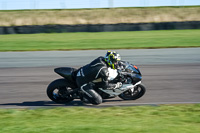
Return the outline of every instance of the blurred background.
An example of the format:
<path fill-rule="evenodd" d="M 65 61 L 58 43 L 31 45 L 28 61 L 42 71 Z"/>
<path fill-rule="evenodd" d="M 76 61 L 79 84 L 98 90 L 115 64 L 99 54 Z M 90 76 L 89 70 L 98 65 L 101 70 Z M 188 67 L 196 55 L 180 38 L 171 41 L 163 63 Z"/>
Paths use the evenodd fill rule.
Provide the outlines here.
<path fill-rule="evenodd" d="M 49 101 L 46 95 L 46 91 L 44 91 L 49 83 L 59 76 L 53 73 L 53 67 L 79 67 L 88 63 L 98 56 L 104 56 L 107 50 L 117 50 L 121 55 L 123 60 L 128 61 L 139 66 L 144 77 L 143 82 L 149 89 L 143 98 L 135 103 L 182 103 L 200 103 L 200 96 L 199 83 L 200 77 L 200 0 L 0 0 L 0 85 L 1 89 L 0 98 L 0 106 L 25 106 L 29 106 L 31 100 L 32 106 L 46 106 L 44 101 Z M 117 99 L 110 102 L 117 105 L 120 101 Z M 173 123 L 174 132 L 179 132 L 174 127 L 177 123 Z M 185 127 L 185 130 L 189 131 L 185 124 L 181 128 Z M 129 105 L 125 100 L 124 104 Z M 133 124 L 129 127 L 134 128 Z M 151 119 L 147 120 L 152 123 Z M 154 124 L 157 126 L 158 121 Z M 33 34 L 35 33 L 43 33 L 41 34 Z M 91 128 L 86 128 L 87 131 Z M 135 130 L 128 131 L 134 132 Z"/>
<path fill-rule="evenodd" d="M 53 25 L 57 24 L 62 25 L 95 24 L 108 24 L 131 23 L 147 23 L 174 22 L 197 21 L 200 21 L 200 0 L 0 0 L 0 26 L 11 26 L 34 25 Z M 15 31 L 12 33 L 26 33 L 24 32 L 19 32 L 24 29 L 11 29 Z M 10 33 L 10 30 L 5 29 L 0 29 L 0 34 L 4 34 L 5 30 Z M 188 24 L 190 25 L 189 29 L 197 28 L 197 26 L 190 27 L 194 24 Z M 148 29 L 147 25 L 146 27 L 142 29 Z M 137 27 L 132 29 L 138 29 Z M 58 29 L 64 29 L 63 27 Z M 172 27 L 177 27 L 173 25 Z M 53 31 L 52 29 L 49 30 Z M 152 28 L 149 29 L 152 30 Z"/>

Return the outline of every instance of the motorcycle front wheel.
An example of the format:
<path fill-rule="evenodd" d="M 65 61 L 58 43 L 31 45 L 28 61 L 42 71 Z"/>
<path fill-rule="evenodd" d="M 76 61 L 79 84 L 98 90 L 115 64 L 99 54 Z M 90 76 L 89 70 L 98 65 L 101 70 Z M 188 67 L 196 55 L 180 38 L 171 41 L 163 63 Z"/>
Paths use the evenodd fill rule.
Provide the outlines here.
<path fill-rule="evenodd" d="M 73 101 L 74 99 L 72 95 L 69 95 L 69 92 L 72 91 L 72 88 L 70 84 L 64 79 L 58 79 L 56 80 L 52 82 L 51 82 L 47 88 L 46 92 L 48 97 L 53 101 L 57 103 L 67 103 Z"/>
<path fill-rule="evenodd" d="M 130 90 L 128 90 L 123 93 L 119 95 L 120 98 L 124 100 L 134 100 L 138 99 L 144 95 L 146 91 L 146 89 L 144 85 L 142 84 L 140 84 L 134 87 L 134 91 L 133 92 Z"/>

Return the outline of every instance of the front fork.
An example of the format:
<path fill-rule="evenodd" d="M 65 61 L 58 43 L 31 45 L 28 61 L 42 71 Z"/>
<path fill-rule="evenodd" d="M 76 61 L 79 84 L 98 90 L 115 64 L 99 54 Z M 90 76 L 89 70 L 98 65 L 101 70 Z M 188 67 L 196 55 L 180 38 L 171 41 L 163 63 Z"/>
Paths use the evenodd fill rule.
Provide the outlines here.
<path fill-rule="evenodd" d="M 139 82 L 138 82 L 131 87 L 133 88 L 130 89 L 132 93 L 133 93 L 135 89 L 134 90 L 135 86 L 136 86 L 142 83 L 141 82 L 140 80 Z"/>

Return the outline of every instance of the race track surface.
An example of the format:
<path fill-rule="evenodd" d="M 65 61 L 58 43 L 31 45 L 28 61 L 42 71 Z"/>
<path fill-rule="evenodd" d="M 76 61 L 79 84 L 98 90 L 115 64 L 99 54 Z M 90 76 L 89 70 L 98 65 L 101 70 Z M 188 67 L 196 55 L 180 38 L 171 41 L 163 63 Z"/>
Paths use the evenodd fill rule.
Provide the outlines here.
<path fill-rule="evenodd" d="M 121 55 L 123 60 L 131 62 L 139 67 L 143 75 L 143 79 L 142 81 L 145 85 L 147 89 L 146 94 L 140 99 L 132 101 L 125 101 L 118 98 L 104 100 L 102 104 L 96 107 L 115 106 L 142 105 L 147 104 L 155 105 L 159 104 L 190 103 L 200 103 L 200 48 L 179 48 L 177 49 L 168 49 L 122 50 L 117 50 Z M 93 50 L 91 51 L 62 51 L 40 52 L 0 52 L 0 108 L 27 108 L 50 107 L 56 107 L 60 106 L 64 107 L 73 106 L 82 106 L 91 107 L 91 105 L 86 105 L 79 101 L 81 100 L 76 100 L 68 104 L 57 104 L 51 101 L 48 98 L 46 94 L 46 89 L 49 83 L 54 80 L 61 77 L 52 71 L 55 67 L 68 66 L 78 67 L 89 62 L 97 56 L 104 55 L 106 51 L 104 50 Z"/>

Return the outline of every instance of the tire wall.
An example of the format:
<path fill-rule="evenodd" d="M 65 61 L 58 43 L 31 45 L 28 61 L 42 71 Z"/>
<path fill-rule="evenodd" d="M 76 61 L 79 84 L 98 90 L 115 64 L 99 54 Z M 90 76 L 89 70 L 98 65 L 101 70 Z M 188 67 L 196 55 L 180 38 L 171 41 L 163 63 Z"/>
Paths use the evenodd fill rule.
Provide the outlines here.
<path fill-rule="evenodd" d="M 171 22 L 151 23 L 130 23 L 110 24 L 97 24 L 77 25 L 38 25 L 18 26 L 0 26 L 0 34 L 24 34 L 43 33 L 54 33 L 73 32 L 100 32 L 119 31 L 138 31 L 157 30 L 167 30 L 186 29 L 200 29 L 200 21 L 187 21 L 185 22 Z"/>

